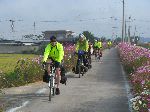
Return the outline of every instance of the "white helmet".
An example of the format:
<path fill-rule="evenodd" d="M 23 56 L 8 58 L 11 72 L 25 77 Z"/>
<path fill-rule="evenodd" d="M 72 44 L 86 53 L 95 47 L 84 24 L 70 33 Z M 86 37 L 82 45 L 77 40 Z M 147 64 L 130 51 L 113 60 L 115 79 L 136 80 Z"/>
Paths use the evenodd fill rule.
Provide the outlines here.
<path fill-rule="evenodd" d="M 97 42 L 97 39 L 93 40 L 96 42 Z"/>
<path fill-rule="evenodd" d="M 84 38 L 84 35 L 83 34 L 79 34 L 79 38 Z"/>
<path fill-rule="evenodd" d="M 79 38 L 81 38 L 85 40 L 86 38 L 83 34 L 79 34 Z"/>

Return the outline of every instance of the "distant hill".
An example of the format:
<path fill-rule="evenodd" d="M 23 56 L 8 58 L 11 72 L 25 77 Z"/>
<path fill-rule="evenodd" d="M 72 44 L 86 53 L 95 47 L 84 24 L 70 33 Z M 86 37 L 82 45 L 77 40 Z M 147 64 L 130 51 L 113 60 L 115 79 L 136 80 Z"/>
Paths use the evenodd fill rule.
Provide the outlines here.
<path fill-rule="evenodd" d="M 146 37 L 141 37 L 140 40 L 140 42 L 150 42 L 150 38 Z"/>

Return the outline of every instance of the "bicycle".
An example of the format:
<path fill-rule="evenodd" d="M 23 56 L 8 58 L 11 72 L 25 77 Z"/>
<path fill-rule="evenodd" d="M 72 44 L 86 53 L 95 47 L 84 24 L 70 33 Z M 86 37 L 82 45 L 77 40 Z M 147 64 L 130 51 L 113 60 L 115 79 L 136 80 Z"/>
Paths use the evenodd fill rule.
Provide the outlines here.
<path fill-rule="evenodd" d="M 100 57 L 99 50 L 97 48 L 95 51 L 95 60 L 96 60 L 100 61 Z"/>
<path fill-rule="evenodd" d="M 111 45 L 108 45 L 108 49 L 110 50 L 111 49 Z"/>
<path fill-rule="evenodd" d="M 83 58 L 85 54 L 84 53 L 86 52 L 82 51 L 78 51 L 78 57 L 79 57 L 78 61 L 79 59 L 77 67 L 79 68 L 77 68 L 79 72 L 78 71 L 79 77 L 80 79 L 81 75 L 84 76 L 84 75 L 88 70 L 88 68 L 84 66 Z"/>
<path fill-rule="evenodd" d="M 86 56 L 87 62 L 88 66 L 87 64 L 89 70 L 90 69 L 92 68 L 92 64 L 91 53 L 89 51 Z"/>
<path fill-rule="evenodd" d="M 52 96 L 55 96 L 56 89 L 55 76 L 55 67 L 54 63 L 50 62 L 48 63 L 47 61 L 46 65 L 48 65 L 48 70 L 50 70 L 48 74 L 48 71 L 46 71 L 46 67 L 44 66 L 45 73 L 49 76 L 45 76 L 47 77 L 46 80 L 47 81 L 43 81 L 48 83 L 49 91 L 50 89 L 49 94 L 49 101 L 51 101 Z"/>

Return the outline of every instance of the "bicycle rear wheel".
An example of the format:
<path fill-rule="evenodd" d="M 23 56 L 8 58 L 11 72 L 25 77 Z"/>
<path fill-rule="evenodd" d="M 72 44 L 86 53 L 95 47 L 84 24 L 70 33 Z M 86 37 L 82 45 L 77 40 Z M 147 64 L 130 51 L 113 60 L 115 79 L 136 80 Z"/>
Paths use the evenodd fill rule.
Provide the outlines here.
<path fill-rule="evenodd" d="M 81 65 L 80 67 L 81 69 L 81 73 L 83 77 L 85 73 L 85 69 L 83 65 Z"/>
<path fill-rule="evenodd" d="M 55 96 L 56 88 L 57 87 L 53 87 L 52 90 L 53 94 L 52 92 L 53 96 Z"/>
<path fill-rule="evenodd" d="M 98 58 L 99 62 L 101 57 L 99 53 Z"/>

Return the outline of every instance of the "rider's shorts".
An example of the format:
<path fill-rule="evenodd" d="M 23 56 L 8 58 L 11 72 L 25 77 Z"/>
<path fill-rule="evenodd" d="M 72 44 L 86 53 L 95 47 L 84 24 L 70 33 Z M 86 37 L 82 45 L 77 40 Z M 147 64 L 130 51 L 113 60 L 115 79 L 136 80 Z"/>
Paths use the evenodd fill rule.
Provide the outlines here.
<path fill-rule="evenodd" d="M 95 46 L 94 49 L 98 49 L 98 46 Z"/>
<path fill-rule="evenodd" d="M 60 68 L 61 65 L 60 62 L 54 61 L 55 68 Z"/>
<path fill-rule="evenodd" d="M 61 63 L 52 59 L 53 58 L 49 57 L 47 58 L 51 59 L 54 64 L 55 68 L 60 68 L 61 67 Z"/>

